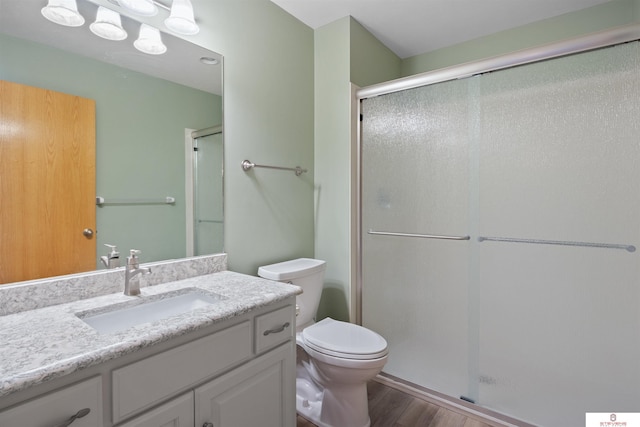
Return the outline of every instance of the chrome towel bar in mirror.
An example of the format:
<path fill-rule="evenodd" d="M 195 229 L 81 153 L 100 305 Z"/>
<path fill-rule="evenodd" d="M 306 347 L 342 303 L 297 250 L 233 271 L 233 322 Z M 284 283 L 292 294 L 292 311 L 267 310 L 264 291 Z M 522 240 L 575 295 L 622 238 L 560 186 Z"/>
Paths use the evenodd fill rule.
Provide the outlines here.
<path fill-rule="evenodd" d="M 262 165 L 256 164 L 248 160 L 244 160 L 241 165 L 244 171 L 248 171 L 255 167 L 275 169 L 293 171 L 295 172 L 296 176 L 300 176 L 302 173 L 306 173 L 308 169 L 304 169 L 299 166 L 297 166 L 294 168 L 285 167 L 273 166 Z"/>

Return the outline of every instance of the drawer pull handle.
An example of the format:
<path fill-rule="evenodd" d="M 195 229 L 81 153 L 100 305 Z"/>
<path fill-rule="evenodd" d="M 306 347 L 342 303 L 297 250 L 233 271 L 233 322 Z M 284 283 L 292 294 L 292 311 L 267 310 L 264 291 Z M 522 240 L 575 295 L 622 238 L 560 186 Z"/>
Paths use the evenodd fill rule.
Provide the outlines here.
<path fill-rule="evenodd" d="M 90 408 L 85 408 L 80 410 L 66 421 L 61 424 L 56 425 L 55 427 L 66 427 L 73 423 L 76 419 L 82 418 L 90 413 Z"/>
<path fill-rule="evenodd" d="M 263 333 L 264 336 L 266 336 L 270 334 L 279 333 L 283 331 L 288 327 L 290 326 L 290 323 L 289 322 L 285 322 L 281 327 L 273 329 L 268 330 Z"/>
<path fill-rule="evenodd" d="M 205 422 L 202 427 L 214 427 L 213 423 L 207 422 Z"/>

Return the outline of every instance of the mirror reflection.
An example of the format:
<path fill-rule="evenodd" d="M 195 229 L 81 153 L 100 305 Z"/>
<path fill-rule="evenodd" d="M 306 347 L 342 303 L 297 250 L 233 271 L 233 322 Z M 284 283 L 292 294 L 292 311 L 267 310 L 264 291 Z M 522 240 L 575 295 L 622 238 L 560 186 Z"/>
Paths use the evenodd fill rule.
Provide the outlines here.
<path fill-rule="evenodd" d="M 63 265 L 68 259 L 88 255 L 90 267 L 60 272 L 51 271 L 47 276 L 104 268 L 99 258 L 113 251 L 104 245 L 116 245 L 123 265 L 130 249 L 140 249 L 142 263 L 223 251 L 222 164 L 222 137 L 221 56 L 166 33 L 160 35 L 168 50 L 162 55 L 146 55 L 133 48 L 140 24 L 122 15 L 122 25 L 129 35 L 124 41 L 105 40 L 90 33 L 89 26 L 97 14 L 97 4 L 82 0 L 78 1 L 78 10 L 87 20 L 82 27 L 68 28 L 49 22 L 40 13 L 47 1 L 25 0 L 20 1 L 0 0 L 0 80 L 46 91 L 45 99 L 55 93 L 92 101 L 95 107 L 95 163 L 94 168 L 95 190 L 82 196 L 82 202 L 66 198 L 64 214 L 51 214 L 55 209 L 23 190 L 36 174 L 18 157 L 9 158 L 7 147 L 21 144 L 24 153 L 25 142 L 35 126 L 26 126 L 20 131 L 8 124 L 6 106 L 0 108 L 0 191 L 13 191 L 2 208 L 14 222 L 0 225 L 0 283 L 8 283 L 35 277 L 2 279 L 11 262 L 26 270 L 32 264 Z M 73 219 L 88 199 L 96 224 L 75 224 L 72 234 L 79 233 L 90 248 L 51 251 L 54 242 L 60 240 L 51 233 Z M 71 183 L 93 179 L 78 175 L 91 161 L 74 162 L 61 173 L 62 183 L 54 186 L 49 181 L 49 199 L 60 199 L 52 188 L 60 188 L 65 198 L 71 193 Z M 15 221 L 30 215 L 45 231 L 19 231 Z M 41 107 L 47 102 L 10 99 L 15 118 L 17 108 L 32 103 Z M 59 121 L 42 125 L 47 140 L 52 139 Z M 49 155 L 59 160 L 67 153 L 58 149 Z M 46 252 L 38 254 L 26 242 L 34 242 Z M 9 163 L 23 167 L 23 175 L 7 167 Z M 212 58 L 219 64 L 205 65 L 200 58 Z M 95 231 L 90 239 L 82 233 L 88 228 Z M 12 262 L 7 254 L 18 255 Z M 75 127 L 81 121 L 71 119 Z"/>

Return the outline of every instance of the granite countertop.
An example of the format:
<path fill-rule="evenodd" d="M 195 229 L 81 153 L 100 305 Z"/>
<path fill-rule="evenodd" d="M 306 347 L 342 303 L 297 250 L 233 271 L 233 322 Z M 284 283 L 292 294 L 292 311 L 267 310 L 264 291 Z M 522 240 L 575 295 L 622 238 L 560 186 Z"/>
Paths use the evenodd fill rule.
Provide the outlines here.
<path fill-rule="evenodd" d="M 134 352 L 145 347 L 165 341 L 234 317 L 258 308 L 296 295 L 301 292 L 300 287 L 227 271 L 214 273 L 142 288 L 140 297 L 126 296 L 121 292 L 8 315 L 0 317 L 0 397 Z M 171 297 L 190 288 L 205 293 L 213 293 L 224 297 L 217 303 L 166 319 L 138 325 L 120 332 L 101 334 L 81 320 L 75 313 L 93 314 L 113 304 L 136 305 L 146 298 L 162 298 L 161 294 Z"/>

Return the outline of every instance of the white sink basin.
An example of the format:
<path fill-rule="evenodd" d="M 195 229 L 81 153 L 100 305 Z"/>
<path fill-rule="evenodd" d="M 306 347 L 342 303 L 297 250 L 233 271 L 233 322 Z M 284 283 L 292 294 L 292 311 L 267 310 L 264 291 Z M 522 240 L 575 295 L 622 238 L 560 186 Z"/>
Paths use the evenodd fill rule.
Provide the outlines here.
<path fill-rule="evenodd" d="M 178 293 L 164 294 L 144 298 L 140 301 L 133 302 L 134 305 L 125 303 L 100 309 L 98 314 L 96 311 L 75 314 L 82 320 L 100 333 L 106 334 L 123 331 L 135 326 L 167 318 L 216 304 L 226 298 L 215 293 L 199 291 L 192 288 Z"/>

